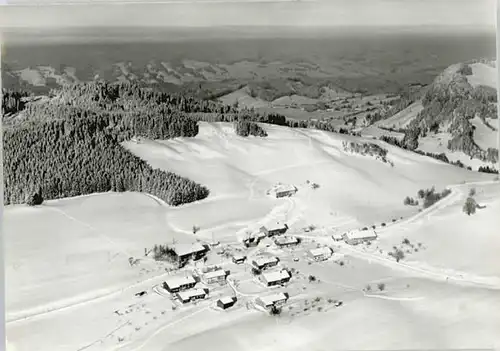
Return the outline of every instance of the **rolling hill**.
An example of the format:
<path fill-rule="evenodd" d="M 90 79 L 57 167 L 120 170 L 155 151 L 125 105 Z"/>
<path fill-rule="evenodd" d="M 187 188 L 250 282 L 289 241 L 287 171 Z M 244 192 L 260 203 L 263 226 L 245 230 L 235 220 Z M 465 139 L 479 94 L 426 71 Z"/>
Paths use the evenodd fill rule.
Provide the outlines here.
<path fill-rule="evenodd" d="M 18 350 L 106 350 L 111 348 L 120 350 L 163 349 L 194 350 L 214 336 L 224 337 L 224 343 L 206 349 L 262 350 L 299 347 L 303 341 L 318 351 L 334 336 L 338 347 L 479 347 L 498 345 L 497 328 L 500 322 L 491 311 L 500 305 L 497 293 L 472 282 L 500 276 L 493 266 L 481 263 L 495 258 L 498 239 L 494 232 L 473 233 L 472 229 L 495 220 L 498 186 L 491 183 L 495 176 L 461 169 L 378 141 L 315 130 L 263 125 L 269 135 L 265 138 L 241 137 L 235 134 L 232 123 L 200 123 L 197 136 L 157 140 L 124 141 L 120 144 L 154 168 L 175 173 L 206 185 L 211 194 L 204 200 L 173 207 L 144 192 L 104 193 L 50 201 L 38 206 L 9 205 L 5 209 L 7 331 L 9 341 Z M 290 307 L 277 319 L 245 307 L 244 302 L 226 313 L 214 310 L 208 301 L 180 307 L 159 292 L 158 285 L 172 274 L 167 263 L 144 256 L 144 251 L 156 244 L 175 242 L 182 243 L 220 241 L 221 248 L 236 252 L 241 233 L 276 220 L 287 221 L 291 232 L 300 236 L 304 227 L 313 225 L 318 229 L 308 233 L 314 241 L 335 245 L 321 229 L 334 228 L 340 231 L 374 225 L 380 230 L 380 248 L 389 249 L 404 237 L 425 243 L 421 253 L 409 256 L 402 262 L 425 269 L 425 273 L 392 261 L 368 248 L 350 249 L 341 245 L 335 250 L 345 255 L 345 267 L 333 262 L 308 264 L 291 260 L 292 256 L 302 257 L 300 248 L 295 251 L 268 251 L 279 256 L 284 264 L 297 270 L 294 281 L 284 289 L 292 293 Z M 439 190 L 454 184 L 451 195 L 420 215 L 423 224 L 419 222 L 417 208 L 403 206 L 403 197 L 434 185 Z M 214 248 L 206 264 L 229 264 L 232 275 L 240 281 L 236 289 L 242 302 L 266 291 L 245 277 L 245 271 L 216 254 Z M 471 218 L 461 212 L 462 194 L 476 186 L 479 203 L 487 206 Z M 265 191 L 278 182 L 293 184 L 299 189 L 293 198 L 273 199 Z M 352 146 L 373 143 L 388 151 L 384 160 Z M 383 281 L 388 286 L 385 292 L 365 293 L 364 286 Z M 363 338 L 355 338 L 341 326 L 354 324 L 364 331 Z M 329 298 L 342 299 L 346 306 L 335 310 L 327 307 Z M 455 277 L 464 273 L 464 281 L 451 284 L 444 280 L 445 274 Z M 231 286 L 214 289 L 214 294 L 232 294 Z M 307 283 L 307 275 L 316 275 L 321 282 Z M 290 329 L 301 335 L 300 339 L 290 339 Z M 405 325 L 405 333 L 393 328 L 394 324 Z M 316 245 L 304 235 L 303 245 Z M 488 242 L 492 245 L 488 251 L 480 249 Z M 133 296 L 140 291 L 148 292 L 144 297 Z M 192 226 L 197 226 L 201 229 L 193 235 Z M 474 338 L 465 338 L 464 329 Z M 449 254 L 441 255 L 444 246 Z M 129 258 L 138 259 L 133 266 Z"/>
<path fill-rule="evenodd" d="M 498 120 L 496 106 L 497 93 L 496 88 L 496 61 L 476 60 L 468 63 L 454 64 L 442 72 L 427 89 L 422 98 L 391 117 L 376 122 L 374 126 L 379 129 L 399 131 L 403 130 L 412 131 L 408 141 L 413 140 L 411 148 L 422 152 L 436 154 L 444 154 L 451 161 L 459 161 L 466 166 L 470 166 L 476 169 L 481 166 L 493 166 L 498 162 Z"/>

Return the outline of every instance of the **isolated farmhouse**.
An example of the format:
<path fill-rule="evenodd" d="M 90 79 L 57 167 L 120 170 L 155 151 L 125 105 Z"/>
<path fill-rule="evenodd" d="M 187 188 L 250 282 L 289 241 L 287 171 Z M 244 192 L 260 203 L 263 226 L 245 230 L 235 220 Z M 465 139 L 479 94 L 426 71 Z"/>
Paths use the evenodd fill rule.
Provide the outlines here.
<path fill-rule="evenodd" d="M 272 188 L 268 193 L 271 195 L 273 195 L 277 198 L 288 197 L 293 195 L 297 192 L 297 188 L 295 186 L 288 184 L 278 184 Z"/>
<path fill-rule="evenodd" d="M 369 242 L 374 240 L 377 239 L 377 235 L 375 231 L 373 230 L 354 230 L 356 231 L 351 231 L 343 234 L 343 238 L 346 243 L 352 245 L 356 245 L 365 242 Z"/>
<path fill-rule="evenodd" d="M 256 268 L 260 270 L 264 270 L 275 266 L 279 263 L 279 259 L 276 257 L 260 257 L 252 261 L 252 265 Z"/>
<path fill-rule="evenodd" d="M 268 296 L 258 297 L 256 300 L 256 304 L 266 309 L 270 309 L 273 307 L 280 307 L 282 306 L 288 301 L 289 297 L 288 293 L 275 293 L 277 294 L 266 295 Z"/>
<path fill-rule="evenodd" d="M 333 250 L 329 247 L 324 246 L 320 248 L 312 249 L 308 251 L 308 257 L 315 261 L 322 261 L 326 260 L 332 256 L 333 252 Z"/>
<path fill-rule="evenodd" d="M 182 291 L 193 288 L 196 284 L 197 283 L 195 279 L 191 276 L 176 276 L 178 277 L 173 277 L 166 280 L 163 284 L 163 288 L 169 292 L 171 293 L 175 293 L 181 291 Z"/>
<path fill-rule="evenodd" d="M 197 300 L 201 299 L 205 299 L 208 296 L 209 290 L 205 288 L 206 289 L 195 289 L 184 291 L 183 291 L 176 293 L 176 296 L 180 302 L 184 303 L 188 303 Z"/>
<path fill-rule="evenodd" d="M 290 281 L 291 277 L 291 275 L 289 271 L 285 269 L 283 269 L 279 271 L 269 272 L 263 273 L 260 277 L 261 281 L 267 286 L 272 286 L 281 285 Z"/>

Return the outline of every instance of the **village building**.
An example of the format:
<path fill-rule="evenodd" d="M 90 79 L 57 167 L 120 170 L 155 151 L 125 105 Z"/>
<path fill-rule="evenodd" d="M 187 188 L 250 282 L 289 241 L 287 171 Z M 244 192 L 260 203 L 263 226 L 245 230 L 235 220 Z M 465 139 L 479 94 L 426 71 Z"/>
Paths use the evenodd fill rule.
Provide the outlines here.
<path fill-rule="evenodd" d="M 357 230 L 348 232 L 343 234 L 343 238 L 346 243 L 352 245 L 356 245 L 365 242 L 369 242 L 374 240 L 377 239 L 377 235 L 375 231 L 371 229 L 367 230 Z"/>
<path fill-rule="evenodd" d="M 285 234 L 288 229 L 288 228 L 287 224 L 278 222 L 274 223 L 267 226 L 263 226 L 260 228 L 260 232 L 265 234 L 267 237 L 271 237 L 276 235 Z"/>
<path fill-rule="evenodd" d="M 175 293 L 181 291 L 187 290 L 193 288 L 196 284 L 197 283 L 195 279 L 191 276 L 176 276 L 178 277 L 173 277 L 164 281 L 163 286 L 164 289 L 171 293 Z"/>
<path fill-rule="evenodd" d="M 187 303 L 197 300 L 201 299 L 205 299 L 208 296 L 209 290 L 205 288 L 206 289 L 195 289 L 184 291 L 183 291 L 176 293 L 176 296 L 178 300 L 184 304 Z"/>
<path fill-rule="evenodd" d="M 275 196 L 276 198 L 289 197 L 295 194 L 298 190 L 295 186 L 288 184 L 278 184 L 272 188 L 268 193 Z"/>
<path fill-rule="evenodd" d="M 343 235 L 337 232 L 332 235 L 332 239 L 335 241 L 342 241 L 343 239 Z"/>
<path fill-rule="evenodd" d="M 218 283 L 222 283 L 225 282 L 228 274 L 228 272 L 223 269 L 216 269 L 218 270 L 214 270 L 204 273 L 203 276 L 203 280 L 208 284 Z"/>
<path fill-rule="evenodd" d="M 266 309 L 270 309 L 274 307 L 280 307 L 282 306 L 288 301 L 289 297 L 288 293 L 275 293 L 277 294 L 266 295 L 268 296 L 258 297 L 256 300 L 256 304 Z"/>
<path fill-rule="evenodd" d="M 278 247 L 289 247 L 298 245 L 300 242 L 298 238 L 296 237 L 290 236 L 286 236 L 288 237 L 279 237 L 274 241 L 275 243 Z"/>
<path fill-rule="evenodd" d="M 197 260 L 203 258 L 209 250 L 208 246 L 204 246 L 197 242 L 193 243 L 187 244 L 176 244 L 173 248 L 176 258 L 179 264 L 184 264 L 190 259 Z"/>
<path fill-rule="evenodd" d="M 235 296 L 231 297 L 226 297 L 223 297 L 217 300 L 217 307 L 218 307 L 224 310 L 234 306 L 237 301 L 237 299 Z"/>
<path fill-rule="evenodd" d="M 252 265 L 256 268 L 260 270 L 264 270 L 278 265 L 279 261 L 280 260 L 276 257 L 259 257 L 252 261 Z"/>
<path fill-rule="evenodd" d="M 269 287 L 271 286 L 282 285 L 290 281 L 291 277 L 291 275 L 289 271 L 285 269 L 281 269 L 283 270 L 278 271 L 262 273 L 260 277 L 261 281 L 267 286 Z"/>
<path fill-rule="evenodd" d="M 237 264 L 241 264 L 245 262 L 247 258 L 246 256 L 242 255 L 234 255 L 232 258 L 233 263 Z"/>
<path fill-rule="evenodd" d="M 248 237 L 243 240 L 243 243 L 247 248 L 252 247 L 257 247 L 260 242 L 260 238 L 256 237 Z"/>
<path fill-rule="evenodd" d="M 309 258 L 310 258 L 315 261 L 321 261 L 326 260 L 332 256 L 333 254 L 333 250 L 329 247 L 323 247 L 309 250 L 308 253 Z"/>

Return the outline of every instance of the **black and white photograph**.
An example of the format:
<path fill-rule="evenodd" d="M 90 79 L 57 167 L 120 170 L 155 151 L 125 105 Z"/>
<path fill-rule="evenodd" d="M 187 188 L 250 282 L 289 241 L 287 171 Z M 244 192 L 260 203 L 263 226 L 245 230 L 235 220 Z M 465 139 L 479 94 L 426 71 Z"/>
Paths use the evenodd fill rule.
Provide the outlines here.
<path fill-rule="evenodd" d="M 328 351 L 500 350 L 500 184 L 497 43 L 497 0 L 289 0 L 57 1 L 8 0 L 0 3 L 1 63 L 1 193 L 4 202 L 0 213 L 4 324 L 0 336 L 7 351 Z"/>

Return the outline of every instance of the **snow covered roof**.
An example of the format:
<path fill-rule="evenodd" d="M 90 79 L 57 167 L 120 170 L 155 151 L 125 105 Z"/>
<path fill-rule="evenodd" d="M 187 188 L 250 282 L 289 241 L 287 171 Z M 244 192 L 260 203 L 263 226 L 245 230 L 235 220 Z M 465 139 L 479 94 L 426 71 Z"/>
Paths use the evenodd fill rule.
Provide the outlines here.
<path fill-rule="evenodd" d="M 313 256 L 330 255 L 332 254 L 332 249 L 329 247 L 325 247 L 327 246 L 319 248 L 309 250 L 309 251 L 311 254 Z"/>
<path fill-rule="evenodd" d="M 178 256 L 183 256 L 191 254 L 198 252 L 205 251 L 205 247 L 199 243 L 197 242 L 193 242 L 195 243 L 190 243 L 176 244 L 173 248 L 173 249 L 177 255 Z"/>
<path fill-rule="evenodd" d="M 219 277 L 223 276 L 227 275 L 226 274 L 225 270 L 221 269 L 217 270 L 216 270 L 208 272 L 203 275 L 206 279 Z"/>
<path fill-rule="evenodd" d="M 238 255 L 234 255 L 233 258 L 235 260 L 242 260 L 246 259 L 246 256 L 241 254 L 236 254 Z"/>
<path fill-rule="evenodd" d="M 269 263 L 273 263 L 278 261 L 278 258 L 276 257 L 261 257 L 257 258 L 253 261 L 259 266 L 261 266 Z"/>
<path fill-rule="evenodd" d="M 282 229 L 286 227 L 286 224 L 280 221 L 276 222 L 272 222 L 267 224 L 260 228 L 262 229 L 260 230 L 264 229 L 271 230 Z"/>
<path fill-rule="evenodd" d="M 262 274 L 263 279 L 267 282 L 272 282 L 279 281 L 282 279 L 290 278 L 291 277 L 289 272 L 288 271 L 283 269 L 283 270 L 265 273 Z"/>
<path fill-rule="evenodd" d="M 220 301 L 224 304 L 228 304 L 233 303 L 236 299 L 236 297 L 232 297 L 227 296 L 223 297 L 222 297 L 218 300 Z"/>
<path fill-rule="evenodd" d="M 274 304 L 276 302 L 284 300 L 288 300 L 288 297 L 283 293 L 274 293 L 276 294 L 266 295 L 268 296 L 259 297 L 260 300 L 267 306 Z"/>
<path fill-rule="evenodd" d="M 278 184 L 271 190 L 277 193 L 281 192 L 296 191 L 297 189 L 296 187 L 290 184 L 282 184 L 280 183 Z"/>
<path fill-rule="evenodd" d="M 372 239 L 377 238 L 377 236 L 376 232 L 372 229 L 368 230 L 363 230 L 365 231 L 359 230 L 347 232 L 346 235 L 347 239 Z"/>
<path fill-rule="evenodd" d="M 339 232 L 334 233 L 332 234 L 332 238 L 337 240 L 342 239 L 342 234 Z"/>
<path fill-rule="evenodd" d="M 178 276 L 176 277 L 172 277 L 166 280 L 165 281 L 169 288 L 177 288 L 183 285 L 187 285 L 196 283 L 195 279 L 191 276 Z"/>
<path fill-rule="evenodd" d="M 293 244 L 298 243 L 298 238 L 292 236 L 288 236 L 286 237 L 280 237 L 275 240 L 275 243 L 278 244 L 284 245 L 285 244 Z"/>
<path fill-rule="evenodd" d="M 182 300 L 186 300 L 196 296 L 206 295 L 207 294 L 205 290 L 200 288 L 198 289 L 194 289 L 178 292 L 177 294 Z"/>

